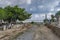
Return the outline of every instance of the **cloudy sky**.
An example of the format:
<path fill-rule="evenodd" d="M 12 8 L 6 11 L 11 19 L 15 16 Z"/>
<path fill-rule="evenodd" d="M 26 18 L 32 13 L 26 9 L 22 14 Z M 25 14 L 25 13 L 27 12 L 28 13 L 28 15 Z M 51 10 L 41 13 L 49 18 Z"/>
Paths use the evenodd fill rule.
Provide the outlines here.
<path fill-rule="evenodd" d="M 18 6 L 26 9 L 26 11 L 29 11 L 27 12 L 32 13 L 32 15 L 31 19 L 27 20 L 28 21 L 40 21 L 44 19 L 45 18 L 45 14 L 49 15 L 47 16 L 50 20 L 50 15 L 53 14 L 53 15 L 58 11 L 60 10 L 60 0 L 0 0 L 0 7 L 4 7 L 8 5 L 15 6 L 13 5 L 18 5 Z"/>

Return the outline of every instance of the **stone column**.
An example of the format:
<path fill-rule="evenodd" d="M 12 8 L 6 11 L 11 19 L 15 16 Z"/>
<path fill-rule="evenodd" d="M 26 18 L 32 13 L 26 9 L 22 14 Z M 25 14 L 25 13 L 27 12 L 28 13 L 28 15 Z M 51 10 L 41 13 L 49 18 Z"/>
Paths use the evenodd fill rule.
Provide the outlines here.
<path fill-rule="evenodd" d="M 4 25 L 3 28 L 4 32 L 6 29 L 6 25 Z"/>

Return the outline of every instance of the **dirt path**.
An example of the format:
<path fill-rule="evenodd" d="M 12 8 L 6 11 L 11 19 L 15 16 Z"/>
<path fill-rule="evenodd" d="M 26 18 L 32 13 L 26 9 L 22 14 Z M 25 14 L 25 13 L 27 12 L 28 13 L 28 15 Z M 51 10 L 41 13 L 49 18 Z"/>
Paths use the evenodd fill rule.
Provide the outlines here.
<path fill-rule="evenodd" d="M 18 36 L 16 40 L 33 40 L 34 35 L 36 30 L 38 27 L 35 25 L 33 25 L 31 29 L 29 29 L 26 31 L 25 31 L 23 35 L 20 35 L 19 38 Z"/>
<path fill-rule="evenodd" d="M 55 35 L 50 29 L 45 26 L 41 25 L 42 26 L 34 25 L 33 25 L 31 29 L 30 29 L 23 33 L 25 34 L 19 36 L 19 38 L 18 36 L 16 40 L 60 40 L 60 38 Z"/>
<path fill-rule="evenodd" d="M 44 26 L 40 26 L 36 31 L 34 37 L 34 39 L 32 40 L 60 40 L 59 37 L 58 37 L 48 28 Z"/>

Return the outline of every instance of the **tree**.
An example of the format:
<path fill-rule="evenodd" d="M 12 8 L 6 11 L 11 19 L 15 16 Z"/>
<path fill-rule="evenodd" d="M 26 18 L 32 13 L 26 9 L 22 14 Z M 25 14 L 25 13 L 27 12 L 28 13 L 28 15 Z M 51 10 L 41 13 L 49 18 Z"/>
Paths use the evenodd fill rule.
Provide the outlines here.
<path fill-rule="evenodd" d="M 60 11 L 58 11 L 55 16 L 56 16 L 60 15 Z"/>
<path fill-rule="evenodd" d="M 51 21 L 54 22 L 56 20 L 54 18 L 56 17 L 53 15 L 51 15 Z"/>
<path fill-rule="evenodd" d="M 12 20 L 13 15 L 14 16 L 12 12 L 13 11 L 13 7 L 9 6 L 6 6 L 4 9 L 7 15 L 7 19 L 4 20 L 7 21 L 10 23 Z"/>
<path fill-rule="evenodd" d="M 4 20 L 7 19 L 7 15 L 4 9 L 2 8 L 0 8 L 0 20 Z"/>
<path fill-rule="evenodd" d="M 21 8 L 16 5 L 17 6 L 11 7 L 12 6 L 7 6 L 3 9 L 6 11 L 7 16 L 8 16 L 6 20 L 10 22 L 12 21 L 16 22 L 17 19 L 21 21 L 23 21 L 30 18 L 31 17 L 31 13 L 30 15 L 24 8 Z"/>

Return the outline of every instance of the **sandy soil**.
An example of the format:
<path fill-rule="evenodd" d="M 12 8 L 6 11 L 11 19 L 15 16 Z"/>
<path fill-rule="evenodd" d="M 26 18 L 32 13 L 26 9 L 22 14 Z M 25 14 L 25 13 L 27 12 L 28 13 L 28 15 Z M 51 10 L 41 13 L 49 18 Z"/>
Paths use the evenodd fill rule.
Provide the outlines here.
<path fill-rule="evenodd" d="M 60 38 L 55 35 L 50 29 L 42 25 L 36 30 L 34 37 L 34 40 L 60 40 Z"/>
<path fill-rule="evenodd" d="M 16 27 L 15 28 L 16 24 L 14 27 L 14 28 L 3 31 L 0 31 L 0 40 L 11 40 L 15 37 L 20 33 L 21 33 L 25 31 L 32 26 L 26 25 L 28 26 L 24 26 L 20 27 L 22 26 Z"/>

